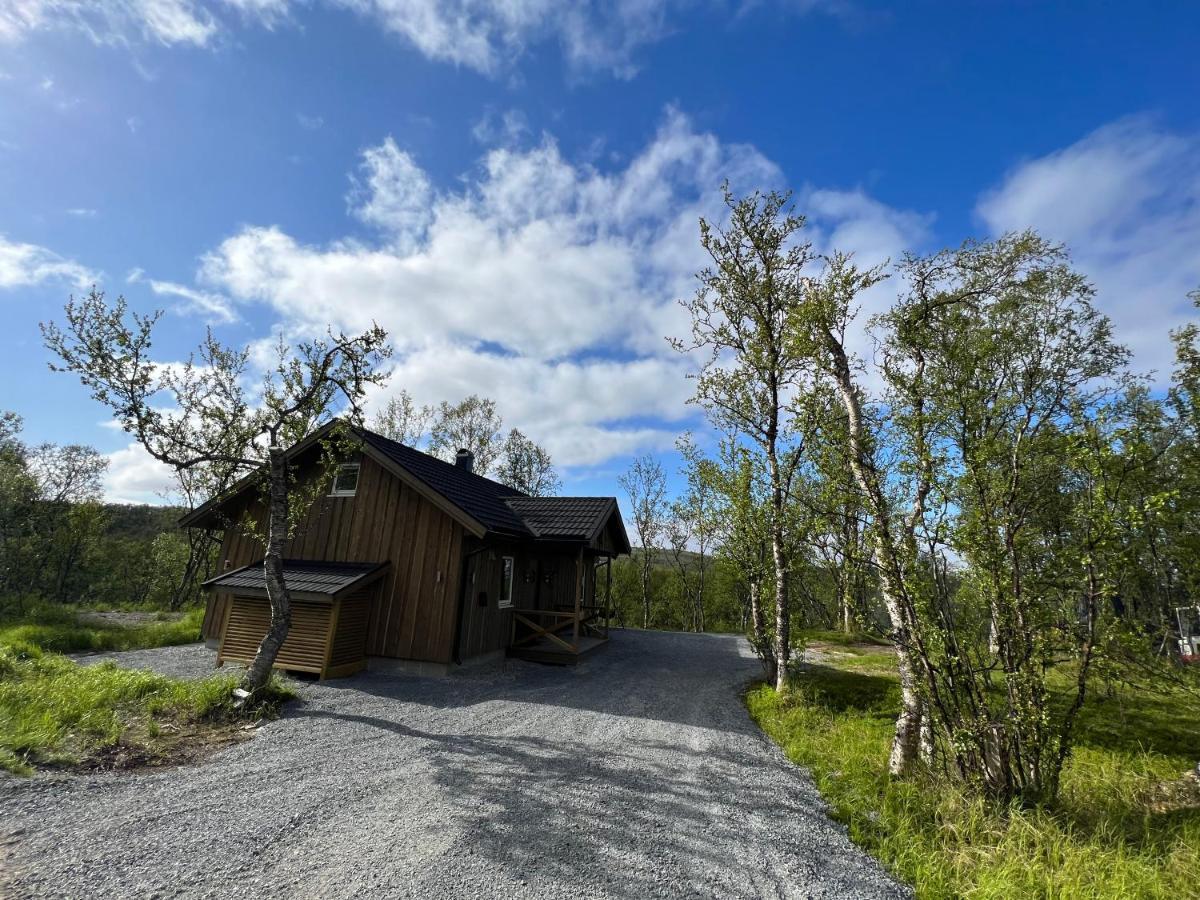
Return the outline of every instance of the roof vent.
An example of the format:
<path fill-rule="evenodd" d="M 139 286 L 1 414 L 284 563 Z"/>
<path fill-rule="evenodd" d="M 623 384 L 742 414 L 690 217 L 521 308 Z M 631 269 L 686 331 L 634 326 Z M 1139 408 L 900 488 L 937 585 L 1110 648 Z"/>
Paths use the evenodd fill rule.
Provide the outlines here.
<path fill-rule="evenodd" d="M 473 472 L 474 454 L 466 448 L 462 448 L 457 451 L 455 462 L 456 466 L 464 469 L 468 472 Z"/>

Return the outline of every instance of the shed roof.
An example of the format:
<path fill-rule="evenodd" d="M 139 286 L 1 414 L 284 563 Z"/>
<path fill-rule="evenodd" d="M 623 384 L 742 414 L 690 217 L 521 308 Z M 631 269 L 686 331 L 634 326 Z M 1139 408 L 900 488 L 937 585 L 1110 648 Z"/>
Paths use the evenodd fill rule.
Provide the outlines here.
<path fill-rule="evenodd" d="M 372 576 L 381 571 L 388 563 L 353 563 L 293 560 L 284 560 L 283 569 L 284 579 L 290 593 L 336 597 L 372 580 Z M 264 563 L 261 561 L 221 574 L 204 582 L 202 586 L 235 593 L 242 591 L 265 593 L 265 580 Z"/>

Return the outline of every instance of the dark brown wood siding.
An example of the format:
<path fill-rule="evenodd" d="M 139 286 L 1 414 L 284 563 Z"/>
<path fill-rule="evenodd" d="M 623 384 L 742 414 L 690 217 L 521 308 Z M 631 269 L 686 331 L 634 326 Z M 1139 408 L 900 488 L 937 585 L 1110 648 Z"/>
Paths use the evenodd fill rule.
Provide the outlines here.
<path fill-rule="evenodd" d="M 353 497 L 323 497 L 313 504 L 297 533 L 284 552 L 288 558 L 329 561 L 390 563 L 367 612 L 366 652 L 371 655 L 439 662 L 452 661 L 458 582 L 464 533 L 460 524 L 371 459 L 363 457 L 356 492 Z M 228 529 L 222 545 L 221 569 L 228 570 L 255 562 L 263 557 L 262 543 L 239 529 Z M 230 597 L 216 593 L 209 601 L 204 624 L 204 637 L 218 637 Z M 257 501 L 242 511 L 257 520 L 261 515 L 261 506 Z"/>

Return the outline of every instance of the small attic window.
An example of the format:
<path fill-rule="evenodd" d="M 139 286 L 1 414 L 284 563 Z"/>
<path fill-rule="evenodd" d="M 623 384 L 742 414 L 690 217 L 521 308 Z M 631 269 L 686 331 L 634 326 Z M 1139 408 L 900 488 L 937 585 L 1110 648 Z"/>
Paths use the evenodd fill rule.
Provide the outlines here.
<path fill-rule="evenodd" d="M 359 477 L 360 463 L 348 463 L 340 465 L 334 478 L 330 496 L 341 497 L 351 497 L 355 495 Z"/>

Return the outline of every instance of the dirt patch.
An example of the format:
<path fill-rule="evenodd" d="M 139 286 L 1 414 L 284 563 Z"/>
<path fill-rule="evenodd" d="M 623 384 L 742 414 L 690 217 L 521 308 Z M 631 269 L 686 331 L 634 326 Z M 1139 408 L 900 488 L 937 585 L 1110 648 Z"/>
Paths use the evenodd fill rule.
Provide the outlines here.
<path fill-rule="evenodd" d="M 253 736 L 256 725 L 223 724 L 219 725 L 194 725 L 168 729 L 164 726 L 160 737 L 149 743 L 119 741 L 116 745 L 100 749 L 70 768 L 79 771 L 134 771 L 165 768 L 189 764 L 205 759 L 224 747 L 243 741 Z"/>
<path fill-rule="evenodd" d="M 891 645 L 865 642 L 859 642 L 844 644 L 825 641 L 817 639 L 806 642 L 806 648 L 816 650 L 822 653 L 829 654 L 858 655 L 894 655 L 895 651 Z"/>
<path fill-rule="evenodd" d="M 1160 783 L 1154 786 L 1147 805 L 1151 812 L 1159 814 L 1189 810 L 1200 810 L 1200 773 L 1192 772 L 1176 781 Z"/>
<path fill-rule="evenodd" d="M 78 619 L 83 623 L 104 626 L 134 627 L 155 622 L 172 622 L 184 619 L 185 613 L 181 612 L 111 611 L 89 611 L 79 612 Z"/>

